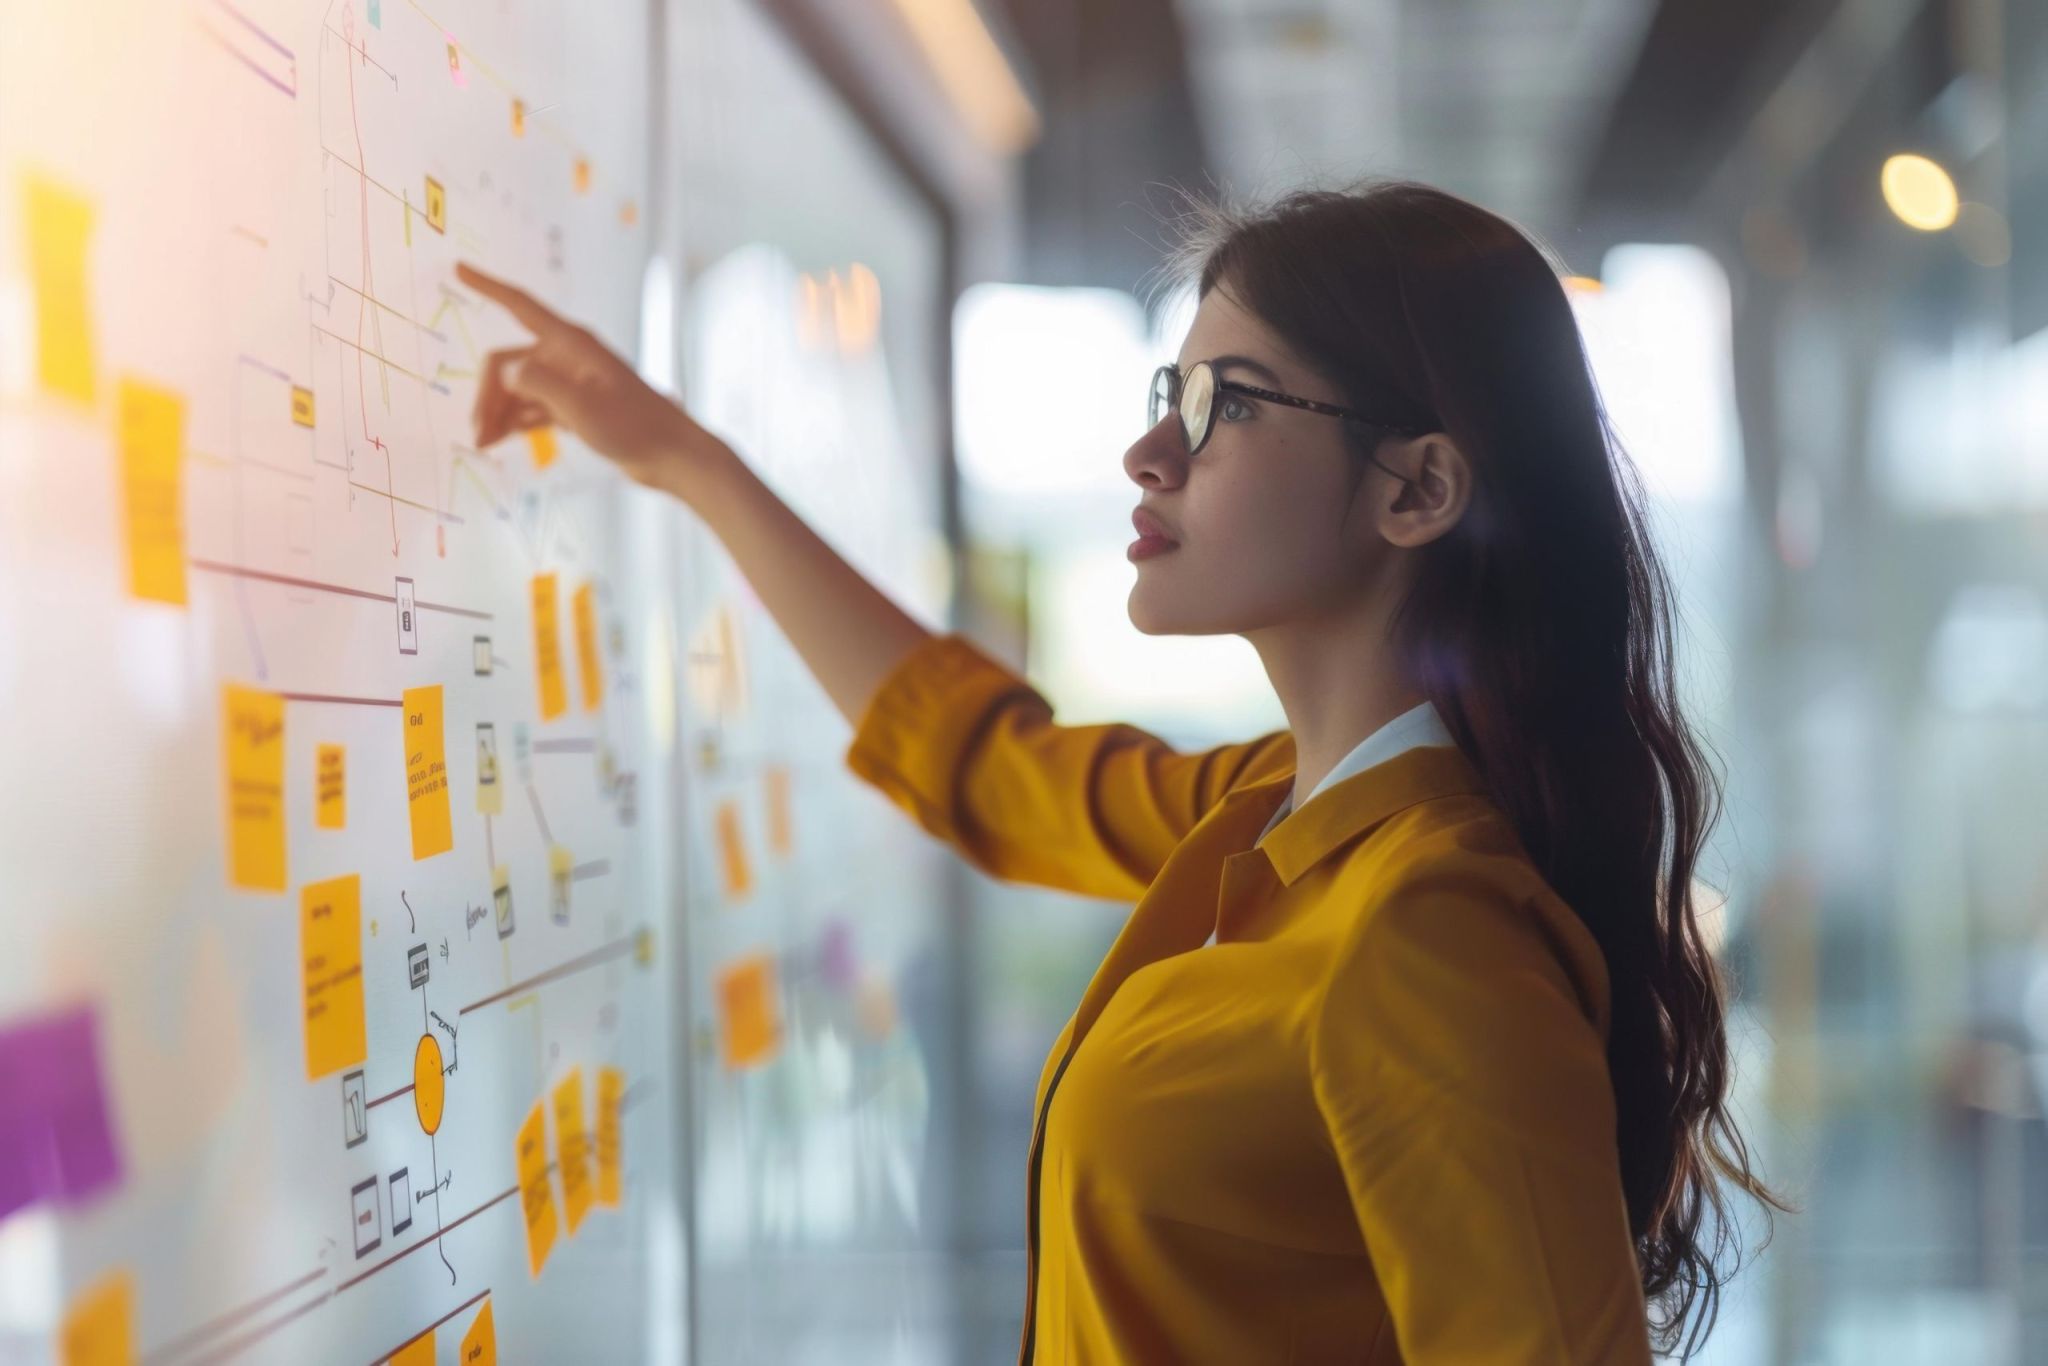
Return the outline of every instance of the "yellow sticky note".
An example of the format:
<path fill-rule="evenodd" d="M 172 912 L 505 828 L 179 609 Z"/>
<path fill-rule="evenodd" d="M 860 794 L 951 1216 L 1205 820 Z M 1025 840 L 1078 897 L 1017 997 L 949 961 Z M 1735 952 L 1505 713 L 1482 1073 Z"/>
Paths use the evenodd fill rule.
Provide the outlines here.
<path fill-rule="evenodd" d="M 240 888 L 281 891 L 286 889 L 286 835 L 284 793 L 284 699 L 274 693 L 229 684 L 223 687 L 223 735 L 230 883 Z"/>
<path fill-rule="evenodd" d="M 183 605 L 187 600 L 182 524 L 182 465 L 186 403 L 178 393 L 124 377 L 118 388 L 118 442 L 121 467 L 130 592 L 137 598 Z"/>
<path fill-rule="evenodd" d="M 354 874 L 306 885 L 301 894 L 302 991 L 308 1080 L 316 1079 L 362 1062 L 366 1054 L 364 998 L 361 967 L 360 876 Z"/>
<path fill-rule="evenodd" d="M 523 101 L 516 98 L 511 101 L 511 128 L 513 136 L 522 138 L 525 130 L 525 117 L 526 109 Z"/>
<path fill-rule="evenodd" d="M 601 705 L 603 697 L 603 682 L 599 649 L 593 584 L 586 583 L 577 589 L 572 599 L 574 626 L 578 652 L 584 710 L 595 711 Z"/>
<path fill-rule="evenodd" d="M 593 1193 L 590 1170 L 589 1147 L 582 1106 L 582 1073 L 580 1068 L 573 1068 L 554 1089 L 552 1094 L 557 1142 L 557 1161 L 562 1180 L 567 1232 L 573 1236 L 592 1203 Z"/>
<path fill-rule="evenodd" d="M 567 704 L 559 637 L 557 583 L 555 573 L 534 575 L 531 588 L 535 643 L 536 676 L 539 688 L 540 712 L 543 720 L 553 719 L 566 711 Z"/>
<path fill-rule="evenodd" d="M 495 1366 L 495 1335 L 491 1301 L 487 1296 L 462 1341 L 458 1359 L 459 1366 Z"/>
<path fill-rule="evenodd" d="M 291 420 L 297 425 L 308 428 L 315 427 L 315 403 L 313 391 L 309 388 L 301 386 L 293 386 L 291 390 L 290 409 Z"/>
<path fill-rule="evenodd" d="M 588 192 L 591 182 L 591 166 L 587 158 L 579 157 L 574 161 L 573 174 L 573 182 L 575 191 L 580 194 Z"/>
<path fill-rule="evenodd" d="M 788 857 L 793 851 L 793 835 L 791 811 L 791 775 L 787 766 L 779 763 L 768 765 L 764 772 L 767 800 L 770 848 L 779 856 Z"/>
<path fill-rule="evenodd" d="M 434 1366 L 436 1358 L 435 1349 L 435 1334 L 433 1329 L 429 1329 L 418 1337 L 414 1338 L 388 1357 L 388 1366 Z"/>
<path fill-rule="evenodd" d="M 554 462 L 559 452 L 557 440 L 552 427 L 542 426 L 529 429 L 527 435 L 536 469 L 544 469 Z"/>
<path fill-rule="evenodd" d="M 755 954 L 734 961 L 719 972 L 716 987 L 722 1028 L 724 1061 L 728 1068 L 739 1069 L 766 1060 L 776 1052 L 780 1041 L 779 1019 L 775 1001 L 775 973 L 773 960 L 766 954 Z"/>
<path fill-rule="evenodd" d="M 408 795 L 413 859 L 418 860 L 447 851 L 452 847 L 451 805 L 448 790 L 444 739 L 443 688 L 439 685 L 406 689 L 402 695 Z"/>
<path fill-rule="evenodd" d="M 726 895 L 733 900 L 747 896 L 752 886 L 751 871 L 741 832 L 739 810 L 735 801 L 720 801 L 716 814 L 718 841 Z"/>
<path fill-rule="evenodd" d="M 618 1208 L 621 1204 L 622 1190 L 620 1109 L 624 1086 L 624 1072 L 614 1066 L 599 1069 L 597 1084 L 597 1120 L 595 1146 L 597 1170 L 596 1202 L 608 1208 Z"/>
<path fill-rule="evenodd" d="M 537 1279 L 546 1261 L 557 1233 L 556 1216 L 547 1165 L 544 1106 L 537 1100 L 517 1134 L 516 1157 L 531 1275 Z"/>
<path fill-rule="evenodd" d="M 425 178 L 425 215 L 430 227 L 437 232 L 445 233 L 446 219 L 445 189 L 440 182 L 430 176 Z"/>
<path fill-rule="evenodd" d="M 23 199 L 26 216 L 25 240 L 35 309 L 39 382 L 48 393 L 88 403 L 95 398 L 94 336 L 88 300 L 87 249 L 95 214 L 91 201 L 53 181 L 32 174 L 25 177 Z"/>
<path fill-rule="evenodd" d="M 317 828 L 338 830 L 346 827 L 345 746 L 323 743 L 316 747 L 315 801 L 316 823 Z"/>
<path fill-rule="evenodd" d="M 136 1359 L 134 1335 L 134 1277 L 124 1269 L 103 1276 L 78 1296 L 65 1315 L 61 1333 L 61 1366 L 131 1366 Z"/>

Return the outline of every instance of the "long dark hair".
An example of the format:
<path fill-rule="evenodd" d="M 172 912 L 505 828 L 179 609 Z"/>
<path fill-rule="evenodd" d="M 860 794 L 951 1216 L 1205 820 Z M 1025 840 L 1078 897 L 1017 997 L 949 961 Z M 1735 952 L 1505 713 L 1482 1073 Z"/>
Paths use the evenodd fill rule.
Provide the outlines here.
<path fill-rule="evenodd" d="M 1199 298 L 1221 284 L 1360 409 L 1413 418 L 1449 435 L 1474 467 L 1474 495 L 1457 527 L 1419 549 L 1414 583 L 1395 616 L 1395 647 L 1480 772 L 1540 871 L 1599 941 L 1611 981 L 1609 1052 L 1622 1183 L 1655 1346 L 1668 1355 L 1691 1317 L 1686 1358 L 1712 1331 L 1731 1231 L 1724 1180 L 1770 1209 L 1793 1210 L 1752 1173 L 1748 1149 L 1729 1113 L 1725 983 L 1696 921 L 1694 870 L 1722 803 L 1721 779 L 1677 702 L 1672 588 L 1648 533 L 1641 482 L 1608 423 L 1555 262 L 1537 242 L 1501 217 L 1436 187 L 1375 179 L 1344 190 L 1301 190 L 1251 212 L 1189 197 L 1167 277 L 1193 281 Z M 1367 451 L 1381 434 L 1361 426 L 1351 436 Z"/>

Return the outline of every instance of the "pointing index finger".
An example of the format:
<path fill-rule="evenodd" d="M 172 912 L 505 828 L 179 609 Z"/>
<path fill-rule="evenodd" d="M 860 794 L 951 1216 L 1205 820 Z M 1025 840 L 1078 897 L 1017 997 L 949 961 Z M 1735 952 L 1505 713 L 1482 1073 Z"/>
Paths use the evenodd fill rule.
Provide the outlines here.
<path fill-rule="evenodd" d="M 505 281 L 492 276 L 465 262 L 457 262 L 457 277 L 482 294 L 503 306 L 530 330 L 538 334 L 557 330 L 564 324 L 562 319 L 523 290 Z"/>

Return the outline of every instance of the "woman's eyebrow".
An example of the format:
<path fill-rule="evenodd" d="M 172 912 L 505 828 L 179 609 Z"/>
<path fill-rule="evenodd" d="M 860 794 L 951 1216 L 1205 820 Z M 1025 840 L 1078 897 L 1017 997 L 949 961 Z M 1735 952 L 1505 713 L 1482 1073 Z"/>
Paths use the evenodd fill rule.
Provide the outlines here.
<path fill-rule="evenodd" d="M 1280 376 L 1264 364 L 1245 356 L 1233 354 L 1229 354 L 1211 358 L 1210 365 L 1219 372 L 1229 367 L 1235 366 L 1253 371 L 1267 382 L 1277 387 L 1281 384 Z"/>

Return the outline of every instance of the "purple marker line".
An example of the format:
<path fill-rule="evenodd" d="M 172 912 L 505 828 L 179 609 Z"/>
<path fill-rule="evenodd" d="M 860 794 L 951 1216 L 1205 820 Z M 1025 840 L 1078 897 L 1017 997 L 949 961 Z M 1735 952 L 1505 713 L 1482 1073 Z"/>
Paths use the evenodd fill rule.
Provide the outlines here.
<path fill-rule="evenodd" d="M 233 18 L 277 52 L 287 58 L 295 60 L 295 53 L 257 25 L 245 15 L 224 0 L 215 0 L 217 7 Z"/>
<path fill-rule="evenodd" d="M 202 22 L 200 26 L 223 50 L 245 65 L 253 73 L 282 92 L 295 99 L 297 94 L 296 85 L 287 85 L 236 47 L 209 25 Z"/>

